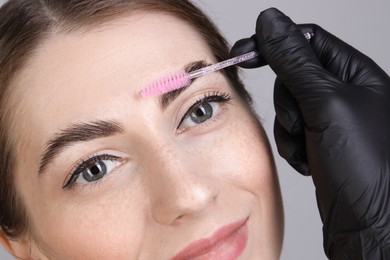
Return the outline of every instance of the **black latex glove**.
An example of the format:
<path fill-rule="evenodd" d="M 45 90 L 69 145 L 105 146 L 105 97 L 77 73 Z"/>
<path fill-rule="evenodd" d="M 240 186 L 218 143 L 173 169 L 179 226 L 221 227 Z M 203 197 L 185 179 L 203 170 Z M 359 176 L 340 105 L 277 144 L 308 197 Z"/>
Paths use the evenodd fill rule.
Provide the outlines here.
<path fill-rule="evenodd" d="M 263 56 L 241 66 L 246 67 L 260 66 L 268 63 L 277 75 L 274 92 L 276 116 L 274 133 L 279 152 L 295 169 L 305 175 L 311 174 L 315 185 L 318 205 L 323 224 L 324 244 L 325 254 L 332 259 L 390 259 L 390 103 L 390 78 L 381 68 L 366 56 L 316 25 L 296 25 L 286 16 L 276 9 L 272 8 L 261 13 L 257 19 L 256 33 L 252 38 L 240 41 L 232 48 L 232 56 L 256 49 Z M 315 35 L 310 41 L 306 40 L 302 32 L 311 32 Z"/>

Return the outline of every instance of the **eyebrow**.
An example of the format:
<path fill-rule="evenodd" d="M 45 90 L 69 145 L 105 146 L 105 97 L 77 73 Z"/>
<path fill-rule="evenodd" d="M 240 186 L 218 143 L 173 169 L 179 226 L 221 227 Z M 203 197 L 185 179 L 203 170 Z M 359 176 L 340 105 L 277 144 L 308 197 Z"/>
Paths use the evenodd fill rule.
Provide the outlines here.
<path fill-rule="evenodd" d="M 54 135 L 52 139 L 47 142 L 45 150 L 41 157 L 40 165 L 38 175 L 42 175 L 45 171 L 47 167 L 59 154 L 63 149 L 72 145 L 75 143 L 89 141 L 94 139 L 106 137 L 118 134 L 125 132 L 124 131 L 120 124 L 114 121 L 109 121 L 99 120 L 94 122 L 72 124 L 71 126 L 65 129 Z"/>
<path fill-rule="evenodd" d="M 160 97 L 160 103 L 163 110 L 164 110 L 182 93 L 192 85 L 192 84 L 196 79 L 197 78 L 193 79 L 192 79 L 190 84 L 184 87 L 168 92 L 164 94 Z M 188 64 L 184 67 L 184 71 L 188 73 L 192 72 L 194 71 L 208 66 L 211 65 L 204 60 L 199 60 L 201 61 L 195 61 Z"/>

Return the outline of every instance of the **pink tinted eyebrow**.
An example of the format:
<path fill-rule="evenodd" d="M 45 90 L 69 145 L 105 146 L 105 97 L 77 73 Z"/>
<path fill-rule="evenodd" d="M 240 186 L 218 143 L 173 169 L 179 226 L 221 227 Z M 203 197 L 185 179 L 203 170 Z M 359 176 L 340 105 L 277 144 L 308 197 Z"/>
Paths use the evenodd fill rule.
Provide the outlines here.
<path fill-rule="evenodd" d="M 199 69 L 203 68 L 209 65 L 206 61 L 202 60 L 191 62 L 178 71 L 162 76 L 157 79 L 152 81 L 140 90 L 140 95 L 144 97 L 161 95 L 181 88 L 191 84 L 192 80 L 189 78 L 188 73 L 192 72 Z"/>
<path fill-rule="evenodd" d="M 165 93 L 161 94 L 159 99 L 162 109 L 164 109 L 169 106 L 169 104 L 173 102 L 177 97 L 189 87 L 193 84 L 192 83 L 197 79 L 192 79 L 190 83 L 187 85 L 183 87 L 176 89 L 171 90 Z M 196 61 L 188 63 L 181 71 L 185 71 L 187 73 L 203 68 L 210 65 L 209 63 L 208 63 L 204 60 L 198 60 L 200 61 Z"/>
<path fill-rule="evenodd" d="M 188 85 L 190 85 L 191 81 L 188 75 L 188 73 L 183 70 L 182 70 L 175 72 L 160 78 L 150 83 L 140 91 L 141 96 L 145 97 L 161 95 L 174 90 L 179 89 Z"/>

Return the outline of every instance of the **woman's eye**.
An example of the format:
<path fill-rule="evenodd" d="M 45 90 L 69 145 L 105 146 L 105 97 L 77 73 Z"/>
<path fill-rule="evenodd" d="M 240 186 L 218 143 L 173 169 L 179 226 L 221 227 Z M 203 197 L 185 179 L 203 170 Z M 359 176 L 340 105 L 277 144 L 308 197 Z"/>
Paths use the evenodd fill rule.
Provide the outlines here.
<path fill-rule="evenodd" d="M 116 167 L 120 165 L 119 158 L 115 156 L 107 155 L 99 155 L 101 156 L 96 156 L 86 160 L 76 167 L 76 169 L 71 173 L 71 177 L 69 179 L 63 187 L 69 189 L 76 184 L 85 183 L 90 183 L 95 182 L 101 179 L 112 171 Z"/>
<path fill-rule="evenodd" d="M 190 107 L 181 120 L 178 128 L 184 129 L 204 123 L 210 119 L 217 114 L 219 109 L 220 109 L 221 103 L 227 102 L 231 99 L 228 94 L 214 94 L 216 95 L 207 96 L 202 99 L 198 101 Z"/>
<path fill-rule="evenodd" d="M 110 167 L 113 162 L 109 160 L 102 160 L 100 161 L 92 162 L 91 164 L 87 166 L 85 170 L 82 172 L 82 176 L 84 180 L 88 182 L 92 182 L 100 179 L 107 174 L 107 172 L 111 167 Z"/>
<path fill-rule="evenodd" d="M 216 105 L 211 103 L 205 102 L 203 102 L 196 108 L 191 112 L 190 117 L 191 121 L 197 124 L 203 123 L 204 122 L 212 117 L 214 108 L 213 109 L 213 104 L 214 106 Z"/>

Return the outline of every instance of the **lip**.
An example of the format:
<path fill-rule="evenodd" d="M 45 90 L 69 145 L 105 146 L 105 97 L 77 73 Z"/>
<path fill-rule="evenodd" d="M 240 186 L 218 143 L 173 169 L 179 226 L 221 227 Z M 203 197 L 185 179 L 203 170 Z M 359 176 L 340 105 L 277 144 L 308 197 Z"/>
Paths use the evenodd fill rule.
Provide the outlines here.
<path fill-rule="evenodd" d="M 248 231 L 247 222 L 248 218 L 225 225 L 216 231 L 209 237 L 200 239 L 191 243 L 187 246 L 170 260 L 195 260 L 212 259 L 216 260 L 220 259 L 227 260 L 235 260 L 243 251 L 245 249 L 248 237 Z"/>

